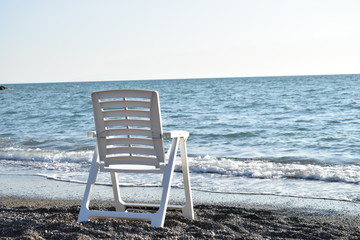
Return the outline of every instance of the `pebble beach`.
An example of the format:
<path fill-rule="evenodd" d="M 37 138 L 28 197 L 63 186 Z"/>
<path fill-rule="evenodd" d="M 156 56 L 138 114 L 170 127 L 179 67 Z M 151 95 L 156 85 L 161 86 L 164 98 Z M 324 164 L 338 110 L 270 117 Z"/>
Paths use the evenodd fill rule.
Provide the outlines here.
<path fill-rule="evenodd" d="M 0 239 L 7 239 L 360 239 L 360 216 L 325 216 L 313 214 L 305 214 L 287 209 L 256 207 L 256 208 L 236 206 L 196 205 L 195 210 L 197 219 L 192 221 L 184 218 L 177 212 L 168 212 L 164 228 L 151 228 L 148 222 L 110 219 L 101 219 L 83 223 L 76 223 L 80 202 L 75 201 L 11 198 L 0 198 Z M 94 208 L 101 209 L 111 209 L 111 203 L 96 203 Z"/>
<path fill-rule="evenodd" d="M 166 216 L 164 228 L 151 228 L 149 222 L 117 219 L 94 219 L 88 222 L 77 223 L 78 214 L 85 185 L 81 184 L 58 181 L 36 176 L 1 175 L 0 180 L 1 187 L 0 198 L 0 239 L 360 239 L 360 203 L 353 202 L 273 196 L 249 195 L 238 194 L 234 195 L 221 194 L 193 191 L 196 219 L 191 221 L 185 218 L 177 211 L 169 211 Z M 107 186 L 97 186 L 95 193 L 96 198 L 90 206 L 95 209 L 106 210 L 113 210 L 110 198 L 111 188 Z M 146 201 L 153 192 L 155 196 L 160 189 L 151 188 L 147 191 L 139 191 L 146 197 L 138 200 Z M 172 189 L 172 194 L 175 199 L 181 199 L 182 189 Z M 134 192 L 135 188 L 124 188 L 125 193 Z"/>

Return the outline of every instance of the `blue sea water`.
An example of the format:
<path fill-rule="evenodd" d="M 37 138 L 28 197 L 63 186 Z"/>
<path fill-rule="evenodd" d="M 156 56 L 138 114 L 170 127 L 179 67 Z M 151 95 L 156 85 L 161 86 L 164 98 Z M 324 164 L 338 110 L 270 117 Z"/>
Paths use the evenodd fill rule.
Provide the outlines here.
<path fill-rule="evenodd" d="M 88 82 L 33 84 L 7 84 L 12 90 L 0 92 L 0 114 L 1 118 L 0 131 L 0 174 L 19 174 L 40 175 L 63 181 L 86 182 L 95 141 L 86 137 L 86 132 L 94 130 L 90 93 L 96 91 L 118 89 L 149 89 L 158 91 L 160 95 L 164 130 L 188 130 L 191 135 L 188 141 L 188 147 L 193 188 L 202 191 L 253 194 L 263 194 L 336 199 L 360 202 L 360 75 L 334 75 L 330 76 L 305 76 L 164 80 Z M 125 178 L 133 180 L 132 185 L 144 184 L 143 180 L 131 175 Z M 155 178 L 145 184 L 159 186 Z M 175 178 L 174 185 L 181 187 L 180 179 Z M 108 176 L 100 177 L 99 182 L 105 182 Z"/>

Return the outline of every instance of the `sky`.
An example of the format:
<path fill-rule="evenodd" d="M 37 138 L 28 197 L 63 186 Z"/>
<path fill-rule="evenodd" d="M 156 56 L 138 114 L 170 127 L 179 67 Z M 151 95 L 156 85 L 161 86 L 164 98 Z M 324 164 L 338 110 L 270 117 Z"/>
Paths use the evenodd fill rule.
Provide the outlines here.
<path fill-rule="evenodd" d="M 0 0 L 0 83 L 24 83 L 47 82 L 161 79 L 204 78 L 337 74 L 360 74 L 360 0 L 153 0 L 52 0 Z"/>

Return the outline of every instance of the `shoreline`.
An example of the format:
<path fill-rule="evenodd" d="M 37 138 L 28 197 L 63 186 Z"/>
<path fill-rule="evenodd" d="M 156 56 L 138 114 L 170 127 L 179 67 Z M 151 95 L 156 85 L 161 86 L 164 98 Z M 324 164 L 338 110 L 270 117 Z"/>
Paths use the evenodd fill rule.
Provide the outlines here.
<path fill-rule="evenodd" d="M 201 191 L 192 189 L 192 192 L 194 204 L 217 205 L 253 207 L 262 207 L 282 209 L 289 209 L 298 213 L 337 216 L 360 216 L 360 202 L 356 202 L 328 199 L 308 198 L 292 196 L 264 195 L 265 194 L 246 194 L 224 193 Z M 0 192 L 0 197 L 9 197 L 29 199 L 62 200 L 82 200 L 86 184 L 80 183 L 63 181 L 49 178 L 43 176 L 4 174 L 0 174 L 0 185 L 2 186 Z M 122 187 L 121 190 L 125 201 L 156 202 L 160 199 L 161 193 L 161 188 L 157 187 Z M 94 200 L 109 201 L 113 199 L 112 190 L 111 186 L 95 185 L 92 196 Z M 184 201 L 184 190 L 179 188 L 172 188 L 170 195 L 170 202 L 180 203 Z"/>

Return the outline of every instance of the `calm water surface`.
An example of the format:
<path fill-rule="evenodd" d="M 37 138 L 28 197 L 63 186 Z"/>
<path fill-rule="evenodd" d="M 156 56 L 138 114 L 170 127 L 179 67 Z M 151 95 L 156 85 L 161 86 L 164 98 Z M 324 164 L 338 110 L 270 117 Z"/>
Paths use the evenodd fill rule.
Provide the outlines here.
<path fill-rule="evenodd" d="M 191 136 L 188 142 L 188 149 L 190 156 L 193 188 L 205 191 L 216 191 L 234 193 L 254 193 L 337 199 L 355 201 L 360 199 L 360 75 L 269 77 L 257 78 L 207 79 L 99 82 L 35 84 L 8 84 L 13 90 L 0 92 L 0 114 L 1 118 L 0 143 L 0 174 L 18 174 L 41 175 L 56 179 L 85 182 L 95 140 L 86 138 L 86 132 L 94 130 L 90 94 L 95 91 L 118 89 L 151 89 L 159 92 L 162 110 L 164 130 L 184 129 L 190 131 Z M 132 179 L 135 186 L 142 181 L 130 175 L 125 177 Z M 156 178 L 146 184 L 157 186 Z M 174 185 L 181 187 L 181 182 L 175 179 Z M 107 175 L 98 181 L 106 181 Z"/>

